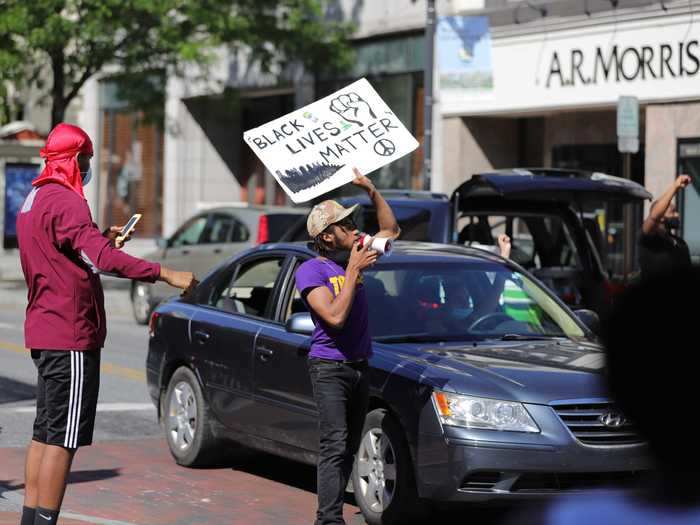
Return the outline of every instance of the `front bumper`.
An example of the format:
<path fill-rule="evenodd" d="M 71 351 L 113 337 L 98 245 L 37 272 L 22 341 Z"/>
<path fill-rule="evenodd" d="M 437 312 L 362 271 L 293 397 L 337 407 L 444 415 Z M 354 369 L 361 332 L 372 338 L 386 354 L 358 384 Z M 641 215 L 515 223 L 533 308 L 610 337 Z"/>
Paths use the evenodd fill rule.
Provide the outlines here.
<path fill-rule="evenodd" d="M 442 501 L 489 501 L 541 497 L 566 492 L 578 492 L 613 486 L 617 488 L 636 484 L 652 467 L 645 444 L 606 446 L 590 446 L 578 441 L 550 407 L 538 405 L 527 405 L 528 410 L 543 430 L 538 434 L 474 430 L 452 427 L 440 428 L 429 403 L 421 417 L 421 428 L 416 446 L 416 477 L 420 497 Z"/>

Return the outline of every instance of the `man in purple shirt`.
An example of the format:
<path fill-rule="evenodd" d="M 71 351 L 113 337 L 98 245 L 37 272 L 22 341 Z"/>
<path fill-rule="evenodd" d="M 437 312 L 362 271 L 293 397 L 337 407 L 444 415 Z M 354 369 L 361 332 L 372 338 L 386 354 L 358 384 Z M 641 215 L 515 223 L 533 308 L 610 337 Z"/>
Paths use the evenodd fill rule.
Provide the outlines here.
<path fill-rule="evenodd" d="M 318 505 L 316 525 L 343 524 L 342 507 L 345 488 L 352 470 L 353 458 L 358 447 L 368 403 L 369 385 L 367 374 L 367 361 L 372 352 L 367 300 L 362 281 L 362 271 L 376 262 L 378 253 L 370 249 L 367 242 L 361 249 L 358 244 L 359 233 L 351 217 L 357 205 L 347 209 L 335 201 L 327 200 L 315 206 L 308 217 L 307 228 L 319 256 L 302 264 L 296 272 L 296 285 L 308 307 L 315 325 L 309 356 L 309 371 L 319 414 Z M 376 209 L 380 232 L 375 236 L 396 239 L 400 231 L 392 210 L 368 178 L 363 176 L 356 169 L 353 184 L 367 191 Z"/>
<path fill-rule="evenodd" d="M 83 194 L 83 187 L 91 178 L 90 161 L 93 152 L 91 140 L 81 128 L 60 123 L 48 136 L 45 148 L 40 151 L 46 162 L 42 173 L 32 183 L 33 187 L 17 217 L 17 231 L 21 263 L 28 289 L 28 302 L 25 325 L 25 343 L 38 370 L 37 393 L 37 410 L 32 439 L 27 452 L 25 475 L 25 496 L 21 525 L 56 525 L 73 457 L 78 447 L 91 445 L 99 387 L 100 353 L 106 334 L 106 321 L 100 273 L 109 273 L 121 277 L 152 282 L 162 280 L 175 287 L 189 289 L 197 283 L 192 273 L 173 271 L 154 263 L 135 258 L 119 250 L 124 240 L 118 237 L 120 228 L 112 227 L 103 233 L 98 230 Z"/>

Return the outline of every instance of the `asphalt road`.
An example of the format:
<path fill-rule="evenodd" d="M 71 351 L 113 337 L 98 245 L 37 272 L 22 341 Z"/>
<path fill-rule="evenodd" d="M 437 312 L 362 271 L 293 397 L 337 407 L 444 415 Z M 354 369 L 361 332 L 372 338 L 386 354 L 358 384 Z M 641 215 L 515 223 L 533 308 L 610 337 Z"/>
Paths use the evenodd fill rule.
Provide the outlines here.
<path fill-rule="evenodd" d="M 146 391 L 144 367 L 148 336 L 146 328 L 135 323 L 130 316 L 126 290 L 106 290 L 106 301 L 108 309 L 108 336 L 102 356 L 102 375 L 95 440 L 129 439 L 162 435 L 155 419 L 155 410 Z M 25 446 L 29 437 L 34 415 L 34 391 L 36 383 L 36 371 L 28 352 L 24 349 L 23 332 L 24 310 L 26 303 L 23 287 L 1 289 L 2 297 L 0 301 L 0 429 L 0 447 Z"/>

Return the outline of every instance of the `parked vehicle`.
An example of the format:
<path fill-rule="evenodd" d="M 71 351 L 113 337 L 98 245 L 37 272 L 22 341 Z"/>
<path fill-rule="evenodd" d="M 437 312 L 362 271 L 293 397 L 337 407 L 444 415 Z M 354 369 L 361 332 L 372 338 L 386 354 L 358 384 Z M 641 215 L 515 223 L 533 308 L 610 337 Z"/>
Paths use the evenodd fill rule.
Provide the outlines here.
<path fill-rule="evenodd" d="M 423 500 L 467 502 L 499 501 L 636 482 L 649 465 L 645 447 L 632 425 L 616 408 L 605 389 L 603 352 L 595 340 L 596 315 L 589 311 L 573 312 L 517 264 L 484 251 L 451 245 L 397 242 L 391 256 L 380 260 L 363 278 L 368 298 L 374 354 L 370 361 L 370 404 L 352 478 L 356 500 L 369 524 L 405 523 Z M 211 461 L 235 443 L 315 465 L 318 449 L 318 416 L 306 365 L 313 322 L 294 284 L 295 268 L 314 255 L 303 243 L 259 246 L 227 261 L 210 274 L 188 298 L 175 298 L 157 307 L 151 319 L 147 369 L 148 390 L 158 410 L 170 451 L 178 464 L 192 466 Z"/>
<path fill-rule="evenodd" d="M 162 263 L 174 269 L 193 271 L 199 279 L 221 261 L 242 250 L 258 244 L 277 241 L 289 227 L 289 223 L 308 213 L 304 209 L 273 207 L 231 207 L 216 207 L 199 213 L 189 219 L 168 239 L 159 239 L 158 244 L 159 250 L 145 255 L 146 259 Z M 174 289 L 162 282 L 153 284 L 133 281 L 131 287 L 131 297 L 133 314 L 136 321 L 141 324 L 147 324 L 151 312 L 155 305 L 174 293 Z"/>
<path fill-rule="evenodd" d="M 449 242 L 497 251 L 497 236 L 506 232 L 512 240 L 512 258 L 531 271 L 573 308 L 590 308 L 599 311 L 609 303 L 623 279 L 621 264 L 623 247 L 620 229 L 602 228 L 592 209 L 607 210 L 607 225 L 616 214 L 621 218 L 623 205 L 636 206 L 640 218 L 642 202 L 652 196 L 640 185 L 631 181 L 597 173 L 574 170 L 531 168 L 478 173 L 457 188 L 449 198 L 444 194 L 424 192 L 383 191 L 396 215 L 402 230 L 402 239 L 435 242 Z M 348 197 L 340 200 L 345 206 L 358 203 L 363 207 L 357 221 L 361 229 L 376 230 L 376 215 L 367 197 Z M 282 242 L 308 239 L 304 221 L 300 220 L 282 238 Z M 612 247 L 608 237 L 614 240 Z"/>
<path fill-rule="evenodd" d="M 507 233 L 512 239 L 511 258 L 531 272 L 554 291 L 572 308 L 591 308 L 599 312 L 609 303 L 620 286 L 608 264 L 608 257 L 612 259 L 605 233 L 589 210 L 596 208 L 610 210 L 608 215 L 621 214 L 623 205 L 636 207 L 633 213 L 641 218 L 641 207 L 644 199 L 651 199 L 651 194 L 638 183 L 604 174 L 573 170 L 558 170 L 537 168 L 494 171 L 475 175 L 456 189 L 452 196 L 457 211 L 454 233 L 458 244 L 478 243 L 495 246 L 498 233 Z M 619 241 L 616 246 L 621 255 L 623 245 Z"/>
<path fill-rule="evenodd" d="M 445 194 L 421 191 L 389 190 L 381 190 L 383 196 L 394 212 L 400 227 L 402 240 L 435 242 L 440 243 L 449 243 L 451 238 L 453 217 L 449 199 Z M 356 204 L 360 205 L 361 211 L 357 213 L 356 222 L 361 230 L 371 232 L 379 230 L 375 210 L 368 197 L 364 194 L 356 196 L 339 198 L 339 202 L 346 207 Z M 306 216 L 297 220 L 280 238 L 280 242 L 309 241 L 306 226 Z"/>

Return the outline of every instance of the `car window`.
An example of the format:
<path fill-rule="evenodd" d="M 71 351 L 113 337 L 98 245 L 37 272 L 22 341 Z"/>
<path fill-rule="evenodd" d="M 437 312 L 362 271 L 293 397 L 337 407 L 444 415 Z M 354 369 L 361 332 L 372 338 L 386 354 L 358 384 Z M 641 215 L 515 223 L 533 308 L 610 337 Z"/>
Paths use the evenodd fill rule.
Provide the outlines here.
<path fill-rule="evenodd" d="M 210 304 L 219 309 L 230 312 L 244 314 L 259 317 L 268 317 L 269 306 L 272 299 L 274 286 L 284 263 L 284 256 L 274 257 L 254 260 L 237 266 L 223 278 L 219 286 L 215 291 L 210 300 Z"/>
<path fill-rule="evenodd" d="M 207 222 L 208 217 L 206 215 L 196 217 L 187 222 L 173 237 L 170 244 L 174 247 L 192 245 L 198 244 L 200 241 Z"/>
<path fill-rule="evenodd" d="M 370 324 L 373 337 L 417 336 L 441 340 L 482 339 L 499 338 L 506 336 L 583 337 L 583 332 L 572 317 L 538 285 L 524 274 L 514 271 L 500 264 L 483 262 L 478 264 L 438 263 L 385 264 L 365 271 L 363 279 L 368 301 Z"/>
<path fill-rule="evenodd" d="M 293 213 L 275 213 L 266 213 L 268 233 L 267 234 L 267 242 L 276 242 L 280 240 L 290 228 L 290 224 L 301 224 L 301 234 L 306 234 L 305 221 L 306 223 L 306 217 Z M 293 240 L 307 240 L 309 235 L 307 235 L 301 239 L 294 238 Z"/>
<path fill-rule="evenodd" d="M 219 243 L 242 242 L 248 241 L 250 235 L 245 225 L 239 220 L 232 215 L 224 214 L 214 214 L 202 237 L 201 243 Z"/>
<path fill-rule="evenodd" d="M 569 229 L 565 222 L 558 216 L 531 215 L 470 214 L 460 218 L 458 222 L 458 243 L 490 250 L 499 253 L 497 239 L 500 234 L 507 234 L 511 239 L 511 259 L 526 268 L 533 270 L 550 267 L 566 267 L 581 269 L 581 263 L 576 245 Z"/>

